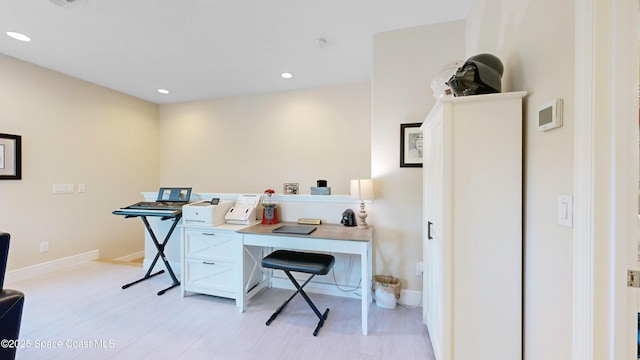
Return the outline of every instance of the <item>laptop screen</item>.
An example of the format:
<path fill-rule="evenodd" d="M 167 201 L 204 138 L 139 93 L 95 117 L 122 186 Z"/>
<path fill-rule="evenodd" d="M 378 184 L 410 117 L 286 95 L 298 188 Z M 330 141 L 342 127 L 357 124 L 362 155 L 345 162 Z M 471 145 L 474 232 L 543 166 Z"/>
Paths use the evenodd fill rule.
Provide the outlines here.
<path fill-rule="evenodd" d="M 185 202 L 185 203 L 189 202 L 192 189 L 191 187 L 185 188 L 179 188 L 161 187 L 159 191 L 157 201 L 159 202 L 163 201 L 164 202 Z"/>

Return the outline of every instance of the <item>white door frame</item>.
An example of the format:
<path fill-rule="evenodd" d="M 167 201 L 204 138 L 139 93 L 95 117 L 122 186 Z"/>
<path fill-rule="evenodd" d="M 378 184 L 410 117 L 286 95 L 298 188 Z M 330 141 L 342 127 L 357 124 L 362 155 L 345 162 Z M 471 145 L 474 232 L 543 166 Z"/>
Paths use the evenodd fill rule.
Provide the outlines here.
<path fill-rule="evenodd" d="M 635 307 L 636 292 L 626 288 L 626 273 L 630 251 L 637 240 L 638 150 L 638 0 L 575 0 L 575 88 L 574 189 L 573 276 L 573 360 L 611 359 L 636 359 L 635 339 L 636 329 L 631 317 Z"/>

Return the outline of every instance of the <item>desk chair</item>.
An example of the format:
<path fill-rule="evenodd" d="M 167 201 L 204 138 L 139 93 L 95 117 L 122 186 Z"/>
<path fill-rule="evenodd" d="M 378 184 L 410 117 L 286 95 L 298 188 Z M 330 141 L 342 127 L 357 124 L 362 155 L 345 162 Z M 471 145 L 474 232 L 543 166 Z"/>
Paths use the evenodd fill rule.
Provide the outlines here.
<path fill-rule="evenodd" d="M 5 340 L 9 340 L 9 346 L 4 346 L 0 347 L 0 359 L 14 359 L 16 352 L 16 342 L 18 339 L 24 302 L 24 294 L 16 290 L 4 289 L 4 280 L 7 263 L 9 247 L 10 234 L 0 232 L 0 339 Z"/>
<path fill-rule="evenodd" d="M 262 268 L 267 268 L 283 270 L 288 277 L 297 289 L 295 293 L 278 308 L 266 322 L 267 327 L 271 323 L 293 298 L 299 293 L 307 302 L 319 319 L 318 325 L 313 333 L 315 337 L 327 318 L 329 311 L 328 307 L 322 315 L 303 289 L 316 275 L 326 275 L 331 269 L 335 263 L 335 259 L 333 255 L 311 253 L 283 250 L 276 250 L 261 260 Z M 290 272 L 298 272 L 312 274 L 301 286 Z"/>

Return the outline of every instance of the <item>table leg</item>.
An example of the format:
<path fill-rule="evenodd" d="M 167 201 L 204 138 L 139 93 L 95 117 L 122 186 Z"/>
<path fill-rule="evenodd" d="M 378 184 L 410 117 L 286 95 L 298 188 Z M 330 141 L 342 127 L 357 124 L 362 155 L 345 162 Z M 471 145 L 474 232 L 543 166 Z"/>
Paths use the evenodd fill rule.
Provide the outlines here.
<path fill-rule="evenodd" d="M 238 260 L 237 267 L 238 278 L 236 280 L 236 287 L 237 285 L 236 294 L 236 305 L 240 313 L 243 313 L 245 310 L 246 296 L 244 289 L 245 289 L 245 265 L 244 256 L 245 248 L 241 241 L 236 247 L 236 259 Z"/>
<path fill-rule="evenodd" d="M 365 245 L 363 250 L 361 253 L 361 265 L 362 287 L 361 301 L 362 321 L 362 334 L 366 336 L 368 333 L 368 316 L 369 306 L 371 299 L 371 286 L 370 275 L 371 259 L 369 246 Z"/>

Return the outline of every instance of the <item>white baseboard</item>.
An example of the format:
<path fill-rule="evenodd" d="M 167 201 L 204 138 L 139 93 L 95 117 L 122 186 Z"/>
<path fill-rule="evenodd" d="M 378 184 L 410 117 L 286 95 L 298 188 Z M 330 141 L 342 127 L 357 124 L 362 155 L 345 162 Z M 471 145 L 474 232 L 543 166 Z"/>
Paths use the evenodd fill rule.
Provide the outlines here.
<path fill-rule="evenodd" d="M 99 250 L 97 249 L 88 252 L 67 257 L 46 262 L 6 272 L 6 282 L 8 283 L 22 280 L 41 275 L 47 274 L 53 271 L 59 270 L 85 263 L 95 260 L 99 258 Z"/>
<path fill-rule="evenodd" d="M 341 291 L 335 284 L 315 282 L 311 281 L 305 288 L 305 290 L 311 293 L 315 293 L 353 298 L 360 298 L 361 293 L 361 289 L 354 291 Z M 398 303 L 408 307 L 421 307 L 422 296 L 420 291 L 412 290 L 401 290 L 401 294 Z M 272 277 L 271 280 L 271 287 L 295 290 L 293 285 L 288 278 Z M 343 289 L 351 289 L 354 287 L 347 285 L 339 285 Z M 372 289 L 372 295 L 375 299 L 375 294 Z"/>
<path fill-rule="evenodd" d="M 120 257 L 115 259 L 117 261 L 130 261 L 145 257 L 145 253 L 144 251 L 140 251 L 131 254 Z"/>
<path fill-rule="evenodd" d="M 422 295 L 420 291 L 412 290 L 401 290 L 400 298 L 398 301 L 398 303 L 408 307 L 422 307 L 421 301 L 422 303 Z"/>

